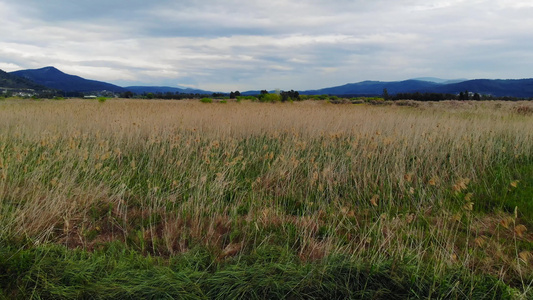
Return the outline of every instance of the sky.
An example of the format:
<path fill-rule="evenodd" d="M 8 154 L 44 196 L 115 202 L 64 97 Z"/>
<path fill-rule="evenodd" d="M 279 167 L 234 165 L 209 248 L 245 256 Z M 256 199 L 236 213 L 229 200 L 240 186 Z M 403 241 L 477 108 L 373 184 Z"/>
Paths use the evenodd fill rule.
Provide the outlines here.
<path fill-rule="evenodd" d="M 6 72 L 54 66 L 66 73 L 125 86 L 134 85 L 161 85 L 177 87 L 190 87 L 223 92 L 267 89 L 296 90 L 317 89 L 367 80 L 394 81 L 420 77 L 512 79 L 533 78 L 533 0 L 451 0 L 446 1 L 416 0 L 259 0 L 185 0 L 181 1 L 161 0 L 0 0 L 0 68 Z"/>

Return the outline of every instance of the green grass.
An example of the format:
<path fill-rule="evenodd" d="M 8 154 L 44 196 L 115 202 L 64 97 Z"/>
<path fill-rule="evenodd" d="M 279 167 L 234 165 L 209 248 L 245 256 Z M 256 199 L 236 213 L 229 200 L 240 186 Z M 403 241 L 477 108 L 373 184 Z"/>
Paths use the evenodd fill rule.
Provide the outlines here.
<path fill-rule="evenodd" d="M 23 299 L 35 298 L 74 299 L 78 298 L 111 299 L 137 298 L 180 299 L 345 299 L 357 298 L 382 299 L 430 298 L 441 299 L 459 298 L 480 299 L 511 299 L 517 292 L 491 276 L 472 276 L 467 272 L 456 269 L 448 270 L 443 277 L 435 277 L 430 265 L 421 265 L 417 262 L 389 260 L 375 264 L 354 261 L 342 256 L 332 257 L 317 263 L 301 263 L 298 258 L 280 248 L 262 247 L 256 249 L 252 254 L 240 256 L 222 263 L 214 262 L 208 250 L 199 248 L 192 250 L 186 254 L 167 259 L 141 255 L 137 252 L 126 249 L 119 243 L 111 243 L 99 250 L 89 253 L 82 250 L 69 250 L 61 246 L 41 246 L 26 248 L 4 246 L 0 247 L 0 291 L 3 297 Z"/>

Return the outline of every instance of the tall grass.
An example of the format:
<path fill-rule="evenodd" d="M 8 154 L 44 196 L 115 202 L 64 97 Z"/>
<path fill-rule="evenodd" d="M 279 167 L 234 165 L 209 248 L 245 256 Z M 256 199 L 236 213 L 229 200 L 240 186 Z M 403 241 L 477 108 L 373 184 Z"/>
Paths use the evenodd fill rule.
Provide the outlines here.
<path fill-rule="evenodd" d="M 533 124 L 531 116 L 517 113 L 516 107 L 532 105 L 528 103 L 445 102 L 414 107 L 351 105 L 335 105 L 317 102 L 287 104 L 231 103 L 221 106 L 206 106 L 196 102 L 110 100 L 104 105 L 88 101 L 40 102 L 7 100 L 0 104 L 0 240 L 28 247 L 56 244 L 98 252 L 111 242 L 121 242 L 131 251 L 164 258 L 180 257 L 199 247 L 208 251 L 213 263 L 220 264 L 255 255 L 266 246 L 285 251 L 303 264 L 321 263 L 341 255 L 349 261 L 378 266 L 396 261 L 413 268 L 419 278 L 447 278 L 452 268 L 471 279 L 487 276 L 501 280 L 523 295 L 530 295 L 533 278 L 533 236 L 527 231 L 533 222 L 533 208 L 529 201 L 533 184 Z M 218 290 L 223 295 L 234 292 Z"/>

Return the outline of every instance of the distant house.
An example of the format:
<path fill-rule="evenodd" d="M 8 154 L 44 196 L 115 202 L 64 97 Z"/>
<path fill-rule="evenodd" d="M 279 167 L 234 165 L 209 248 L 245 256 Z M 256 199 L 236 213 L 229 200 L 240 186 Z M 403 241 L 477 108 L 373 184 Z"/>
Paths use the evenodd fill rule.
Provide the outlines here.
<path fill-rule="evenodd" d="M 88 95 L 83 97 L 85 98 L 83 99 L 95 99 L 98 97 L 95 95 Z"/>

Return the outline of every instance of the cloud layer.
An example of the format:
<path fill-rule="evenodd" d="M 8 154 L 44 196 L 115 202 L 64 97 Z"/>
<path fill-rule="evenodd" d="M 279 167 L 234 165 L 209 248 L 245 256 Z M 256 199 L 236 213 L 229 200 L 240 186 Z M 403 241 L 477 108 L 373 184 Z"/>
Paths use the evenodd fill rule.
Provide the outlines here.
<path fill-rule="evenodd" d="M 431 76 L 447 78 L 530 78 L 533 65 L 533 3 L 529 0 L 459 0 L 441 1 L 407 0 L 339 0 L 335 1 L 313 0 L 230 1 L 212 0 L 197 1 L 85 0 L 72 1 L 58 0 L 32 0 L 0 1 L 0 10 L 3 16 L 0 20 L 0 69 L 10 71 L 54 65 L 65 72 L 121 85 L 137 84 L 187 86 L 220 91 L 259 89 L 312 89 L 365 80 L 400 80 L 415 77 Z"/>

